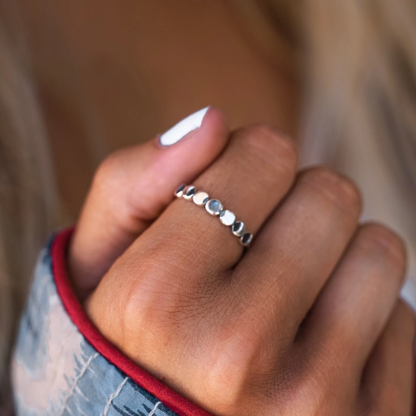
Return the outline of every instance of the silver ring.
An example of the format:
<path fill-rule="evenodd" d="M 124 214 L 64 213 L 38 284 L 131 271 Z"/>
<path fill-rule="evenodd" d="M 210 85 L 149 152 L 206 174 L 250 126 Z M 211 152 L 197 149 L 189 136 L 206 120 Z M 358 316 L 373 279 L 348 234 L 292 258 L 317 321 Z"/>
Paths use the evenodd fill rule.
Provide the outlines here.
<path fill-rule="evenodd" d="M 253 235 L 247 231 L 244 223 L 236 220 L 236 215 L 232 212 L 224 208 L 221 202 L 216 199 L 210 199 L 209 195 L 205 192 L 197 190 L 195 186 L 182 184 L 175 190 L 174 195 L 178 198 L 182 198 L 186 200 L 192 200 L 196 205 L 204 207 L 209 214 L 214 216 L 218 216 L 221 223 L 230 228 L 232 234 L 238 238 L 238 240 L 242 246 L 247 247 L 250 245 L 253 239 Z"/>

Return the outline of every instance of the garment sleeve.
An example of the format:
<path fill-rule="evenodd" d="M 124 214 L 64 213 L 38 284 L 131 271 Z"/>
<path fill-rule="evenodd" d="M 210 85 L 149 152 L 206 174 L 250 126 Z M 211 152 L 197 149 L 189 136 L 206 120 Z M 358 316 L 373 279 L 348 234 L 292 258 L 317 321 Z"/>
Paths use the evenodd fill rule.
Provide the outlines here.
<path fill-rule="evenodd" d="M 66 230 L 53 237 L 41 253 L 34 273 L 33 280 L 26 308 L 22 316 L 12 364 L 13 390 L 16 416 L 209 416 L 209 414 L 170 389 L 134 363 L 102 336 L 89 319 L 74 295 L 66 270 L 66 253 L 72 230 Z"/>

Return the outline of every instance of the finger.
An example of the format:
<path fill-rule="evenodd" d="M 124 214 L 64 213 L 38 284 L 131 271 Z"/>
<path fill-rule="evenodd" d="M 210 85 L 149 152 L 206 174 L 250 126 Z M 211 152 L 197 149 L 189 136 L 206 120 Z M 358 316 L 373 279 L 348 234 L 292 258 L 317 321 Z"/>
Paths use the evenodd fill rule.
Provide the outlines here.
<path fill-rule="evenodd" d="M 266 126 L 255 126 L 242 129 L 234 133 L 229 144 L 219 159 L 194 181 L 194 185 L 199 189 L 208 193 L 210 197 L 220 200 L 225 208 L 234 212 L 238 219 L 243 220 L 249 231 L 255 233 L 260 227 L 289 189 L 293 181 L 296 167 L 297 155 L 292 141 Z M 145 258 L 153 264 L 169 263 L 172 269 L 180 270 L 177 277 L 189 283 L 193 279 L 205 280 L 208 275 L 217 276 L 219 271 L 229 270 L 241 256 L 242 248 L 236 237 L 231 234 L 230 228 L 220 223 L 218 217 L 209 215 L 203 207 L 199 207 L 190 201 L 179 199 L 170 205 L 153 225 L 135 243 L 127 255 L 132 258 L 138 259 Z"/>
<path fill-rule="evenodd" d="M 230 293 L 240 293 L 244 300 L 243 304 L 256 305 L 256 316 L 263 317 L 259 325 L 266 325 L 262 330 L 272 336 L 276 331 L 270 331 L 270 326 L 278 327 L 280 336 L 286 336 L 289 343 L 295 337 L 298 327 L 312 305 L 343 253 L 356 228 L 361 207 L 360 196 L 355 186 L 346 178 L 326 168 L 319 167 L 301 173 L 291 193 L 268 221 L 240 263 L 236 267 L 230 288 Z M 236 297 L 240 303 L 242 297 Z"/>
<path fill-rule="evenodd" d="M 361 403 L 366 414 L 380 414 L 376 411 L 383 411 L 383 414 L 410 416 L 413 402 L 414 382 L 414 353 L 415 319 L 413 312 L 403 301 L 398 301 L 390 318 L 368 361 L 362 380 L 362 394 Z"/>
<path fill-rule="evenodd" d="M 178 183 L 190 181 L 208 167 L 222 151 L 228 140 L 229 133 L 222 113 L 213 107 L 193 114 L 156 140 L 117 152 L 105 160 L 97 172 L 77 226 L 70 248 L 69 264 L 74 283 L 80 293 L 86 294 L 92 290 L 114 261 L 149 225 L 173 199 L 173 191 Z"/>
<path fill-rule="evenodd" d="M 402 241 L 391 231 L 385 227 L 378 224 L 368 224 L 361 227 L 338 268 L 333 275 L 314 306 L 309 319 L 305 322 L 302 340 L 303 345 L 316 345 L 317 357 L 333 357 L 325 362 L 336 364 L 335 371 L 345 371 L 351 375 L 361 371 L 375 343 L 386 323 L 394 307 L 403 280 L 405 268 L 405 251 Z"/>

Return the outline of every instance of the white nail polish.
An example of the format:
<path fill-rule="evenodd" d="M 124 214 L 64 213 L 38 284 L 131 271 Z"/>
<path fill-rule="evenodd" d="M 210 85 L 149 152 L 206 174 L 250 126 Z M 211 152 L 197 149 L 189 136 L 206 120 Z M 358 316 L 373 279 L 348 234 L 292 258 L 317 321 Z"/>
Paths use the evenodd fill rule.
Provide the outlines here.
<path fill-rule="evenodd" d="M 160 137 L 160 144 L 163 146 L 169 146 L 175 144 L 192 131 L 200 127 L 201 126 L 205 115 L 210 107 L 207 107 L 192 114 L 178 123 L 162 135 Z"/>

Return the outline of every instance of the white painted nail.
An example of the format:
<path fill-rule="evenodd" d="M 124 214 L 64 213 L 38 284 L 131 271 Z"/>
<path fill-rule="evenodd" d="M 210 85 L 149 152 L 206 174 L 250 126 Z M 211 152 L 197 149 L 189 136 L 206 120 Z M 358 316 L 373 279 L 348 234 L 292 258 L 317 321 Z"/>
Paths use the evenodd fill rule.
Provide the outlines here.
<path fill-rule="evenodd" d="M 191 132 L 201 127 L 204 117 L 210 107 L 207 107 L 192 114 L 178 123 L 166 132 L 160 136 L 160 144 L 163 146 L 169 146 L 175 144 Z"/>

